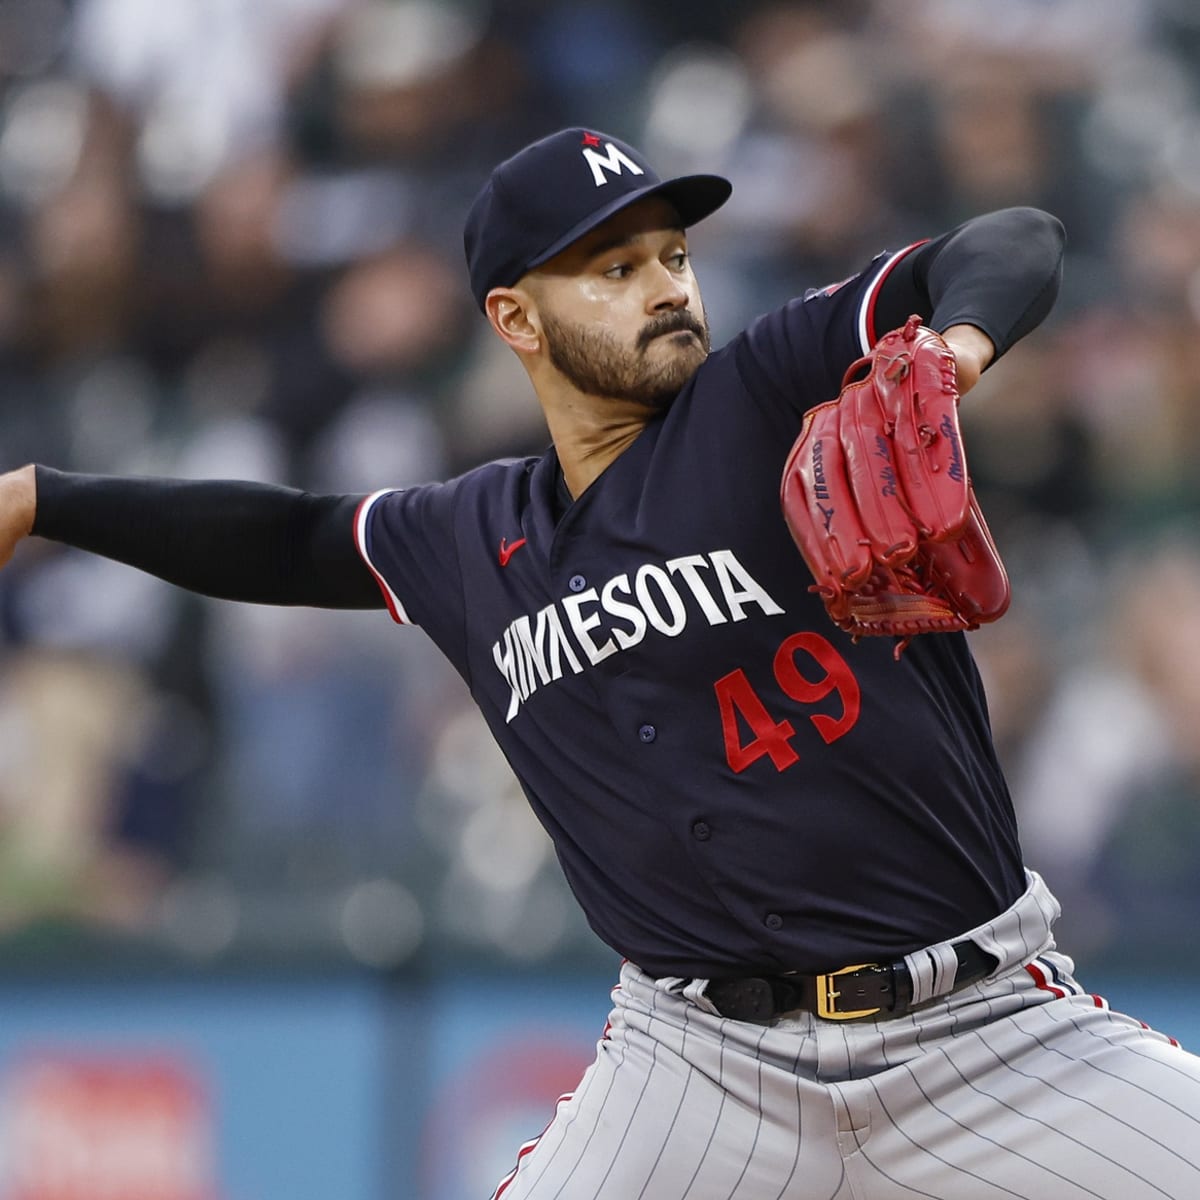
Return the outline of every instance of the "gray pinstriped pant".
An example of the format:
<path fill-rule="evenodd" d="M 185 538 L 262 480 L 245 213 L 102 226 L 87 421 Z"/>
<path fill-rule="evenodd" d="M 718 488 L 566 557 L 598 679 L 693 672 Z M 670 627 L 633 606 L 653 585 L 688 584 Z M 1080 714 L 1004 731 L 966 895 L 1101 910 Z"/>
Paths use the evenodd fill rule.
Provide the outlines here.
<path fill-rule="evenodd" d="M 1200 1059 L 1084 991 L 1072 978 L 1072 961 L 1056 952 L 1050 930 L 1059 906 L 1037 874 L 1029 873 L 1029 888 L 1012 908 L 969 934 L 1001 961 L 994 975 L 904 1017 L 880 1022 L 835 1023 L 796 1012 L 763 1027 L 716 1016 L 695 981 L 651 979 L 630 963 L 623 967 L 608 1030 L 576 1093 L 561 1101 L 546 1133 L 523 1148 L 517 1167 L 494 1194 L 501 1200 L 969 1200 L 1197 1199 L 1200 1195 Z M 936 996 L 950 985 L 944 944 L 909 957 L 923 987 Z"/>

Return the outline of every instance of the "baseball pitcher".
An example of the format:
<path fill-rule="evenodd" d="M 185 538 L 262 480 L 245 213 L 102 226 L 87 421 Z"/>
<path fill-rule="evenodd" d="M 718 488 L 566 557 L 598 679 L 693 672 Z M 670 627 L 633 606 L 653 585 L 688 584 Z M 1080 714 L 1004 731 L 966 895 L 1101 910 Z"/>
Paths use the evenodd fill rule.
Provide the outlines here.
<path fill-rule="evenodd" d="M 554 844 L 563 870 L 595 933 L 625 960 L 594 1063 L 498 1183 L 494 1200 L 1010 1200 L 1191 1200 L 1200 1195 L 1200 1060 L 1086 991 L 1052 937 L 1058 906 L 1044 880 L 1024 868 L 1011 801 L 990 736 L 985 697 L 963 632 L 1004 614 L 1009 581 L 972 490 L 958 419 L 959 398 L 1051 309 L 1059 288 L 1064 232 L 1054 217 L 1026 207 L 986 214 L 926 241 L 885 252 L 844 281 L 792 299 L 714 351 L 686 232 L 729 199 L 731 184 L 712 174 L 662 180 L 635 147 L 594 129 L 567 128 L 530 145 L 494 169 L 465 220 L 469 285 L 485 320 L 526 369 L 553 443 L 542 457 L 486 464 L 451 481 L 360 496 L 318 495 L 248 483 L 88 477 L 31 465 L 0 478 L 0 557 L 30 532 L 117 559 L 199 592 L 241 601 L 387 610 L 398 624 L 422 626 L 462 675 Z"/>

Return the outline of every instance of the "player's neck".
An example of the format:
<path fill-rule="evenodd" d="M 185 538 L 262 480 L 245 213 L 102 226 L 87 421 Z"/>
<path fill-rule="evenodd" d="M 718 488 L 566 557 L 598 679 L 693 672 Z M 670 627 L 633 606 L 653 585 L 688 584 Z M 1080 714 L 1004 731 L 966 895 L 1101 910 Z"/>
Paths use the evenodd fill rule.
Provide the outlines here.
<path fill-rule="evenodd" d="M 586 398 L 586 402 L 546 406 L 546 418 L 567 486 L 573 497 L 578 497 L 635 441 L 653 414 L 643 406 Z"/>

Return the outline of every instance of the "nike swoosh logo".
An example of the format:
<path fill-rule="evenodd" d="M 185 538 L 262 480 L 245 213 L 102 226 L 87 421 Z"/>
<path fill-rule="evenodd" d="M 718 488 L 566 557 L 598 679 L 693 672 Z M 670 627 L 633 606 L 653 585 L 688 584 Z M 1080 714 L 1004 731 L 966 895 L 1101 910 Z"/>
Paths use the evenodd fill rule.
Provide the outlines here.
<path fill-rule="evenodd" d="M 498 558 L 501 567 L 506 567 L 513 554 L 519 549 L 526 544 L 527 539 L 523 537 L 509 545 L 506 538 L 502 538 L 499 548 Z"/>

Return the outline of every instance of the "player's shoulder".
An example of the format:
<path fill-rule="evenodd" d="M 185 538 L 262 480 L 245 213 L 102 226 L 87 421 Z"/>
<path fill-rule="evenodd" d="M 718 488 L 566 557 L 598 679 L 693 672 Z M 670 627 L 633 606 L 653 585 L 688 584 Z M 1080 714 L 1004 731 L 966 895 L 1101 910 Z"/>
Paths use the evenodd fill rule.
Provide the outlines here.
<path fill-rule="evenodd" d="M 545 460 L 544 456 L 494 458 L 441 482 L 419 487 L 403 498 L 398 498 L 400 504 L 414 511 L 441 515 L 438 519 L 456 526 L 462 522 L 470 526 L 499 522 L 508 526 L 529 506 L 535 469 Z"/>
<path fill-rule="evenodd" d="M 535 457 L 493 459 L 446 479 L 381 489 L 366 500 L 364 509 L 388 513 L 393 521 L 415 521 L 446 525 L 455 523 L 461 513 L 496 513 L 522 507 L 527 501 L 533 471 L 541 460 Z"/>
<path fill-rule="evenodd" d="M 497 458 L 471 468 L 447 482 L 446 486 L 453 489 L 460 494 L 478 497 L 498 497 L 514 494 L 523 495 L 527 493 L 534 471 L 545 456 Z"/>
<path fill-rule="evenodd" d="M 876 329 L 876 310 L 883 287 L 924 242 L 914 242 L 895 249 L 883 249 L 852 274 L 807 288 L 752 319 L 731 342 L 741 357 L 773 359 L 781 355 L 789 357 L 810 352 L 815 358 L 841 360 L 848 354 L 852 358 L 866 352 L 883 330 Z"/>
<path fill-rule="evenodd" d="M 443 564 L 450 573 L 438 580 L 437 587 L 455 586 L 456 557 L 446 551 L 461 544 L 464 539 L 496 542 L 519 527 L 530 503 L 531 479 L 539 458 L 505 458 L 487 462 L 446 479 L 383 489 L 367 497 L 359 507 L 355 528 L 361 554 L 386 577 L 431 579 L 436 564 Z"/>
<path fill-rule="evenodd" d="M 445 480 L 417 485 L 396 491 L 419 491 L 437 492 L 444 496 L 501 494 L 509 490 L 525 486 L 541 458 L 536 456 L 497 458 L 472 467 Z"/>

